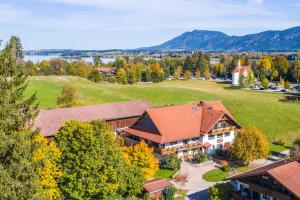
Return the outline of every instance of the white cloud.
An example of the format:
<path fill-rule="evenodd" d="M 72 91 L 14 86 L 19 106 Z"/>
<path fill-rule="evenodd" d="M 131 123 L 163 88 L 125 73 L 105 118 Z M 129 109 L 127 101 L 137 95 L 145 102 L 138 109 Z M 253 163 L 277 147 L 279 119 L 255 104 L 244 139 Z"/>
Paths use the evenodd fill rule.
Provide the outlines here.
<path fill-rule="evenodd" d="M 264 0 L 247 0 L 247 3 L 250 5 L 262 5 L 264 2 Z"/>

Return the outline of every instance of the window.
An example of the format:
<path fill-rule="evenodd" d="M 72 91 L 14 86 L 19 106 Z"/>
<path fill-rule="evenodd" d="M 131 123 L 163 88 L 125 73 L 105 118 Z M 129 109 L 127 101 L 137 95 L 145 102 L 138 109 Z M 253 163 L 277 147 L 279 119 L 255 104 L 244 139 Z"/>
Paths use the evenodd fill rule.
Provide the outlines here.
<path fill-rule="evenodd" d="M 225 133 L 225 137 L 226 137 L 230 136 L 230 132 L 226 132 L 228 133 Z"/>
<path fill-rule="evenodd" d="M 218 133 L 217 138 L 222 138 L 223 136 L 223 134 L 219 134 Z"/>
<path fill-rule="evenodd" d="M 183 142 L 184 144 L 188 144 L 188 140 L 184 140 Z"/>
<path fill-rule="evenodd" d="M 176 145 L 178 143 L 176 142 L 171 142 L 170 145 Z"/>
<path fill-rule="evenodd" d="M 215 135 L 208 135 L 208 139 L 210 140 L 215 139 Z"/>

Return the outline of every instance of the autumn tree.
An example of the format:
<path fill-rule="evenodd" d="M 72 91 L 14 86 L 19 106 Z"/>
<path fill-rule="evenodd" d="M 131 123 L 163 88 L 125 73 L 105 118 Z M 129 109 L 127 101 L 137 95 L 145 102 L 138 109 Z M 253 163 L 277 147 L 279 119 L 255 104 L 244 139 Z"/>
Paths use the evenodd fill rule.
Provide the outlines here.
<path fill-rule="evenodd" d="M 67 107 L 70 107 L 76 104 L 77 94 L 77 88 L 71 85 L 67 84 L 63 87 L 61 94 L 57 97 L 57 104 L 60 105 Z"/>
<path fill-rule="evenodd" d="M 265 76 L 269 74 L 268 73 L 271 69 L 272 65 L 271 63 L 271 59 L 269 57 L 265 57 L 261 60 L 260 65 L 260 67 L 262 71 Z"/>
<path fill-rule="evenodd" d="M 284 56 L 276 56 L 273 61 L 274 65 L 274 67 L 278 70 L 279 70 L 281 77 L 282 77 L 283 75 L 284 79 L 287 73 L 289 68 L 289 64 L 287 58 Z"/>
<path fill-rule="evenodd" d="M 141 172 L 135 168 L 131 168 L 125 161 L 121 149 L 115 141 L 114 135 L 105 121 L 94 121 L 90 123 L 84 122 L 79 122 L 71 120 L 65 123 L 64 125 L 55 136 L 54 141 L 58 146 L 62 153 L 58 162 L 60 170 L 62 171 L 62 176 L 59 183 L 59 186 L 65 199 L 116 199 L 120 196 L 131 196 L 138 193 L 141 193 L 144 179 Z"/>
<path fill-rule="evenodd" d="M 195 78 L 200 78 L 201 76 L 200 70 L 198 68 L 195 73 Z"/>
<path fill-rule="evenodd" d="M 300 84 L 300 60 L 298 60 L 294 62 L 293 65 L 293 71 L 294 77 L 298 84 Z"/>
<path fill-rule="evenodd" d="M 266 78 L 264 78 L 261 83 L 261 86 L 265 88 L 268 88 L 270 84 L 268 79 Z"/>
<path fill-rule="evenodd" d="M 154 83 L 160 82 L 164 80 L 164 72 L 161 68 L 159 63 L 156 62 L 156 63 L 151 64 L 151 78 Z"/>
<path fill-rule="evenodd" d="M 184 74 L 184 78 L 187 80 L 191 79 L 191 72 L 190 71 L 186 71 Z"/>
<path fill-rule="evenodd" d="M 101 76 L 98 70 L 96 69 L 92 69 L 88 76 L 88 79 L 94 82 L 99 82 L 101 80 Z"/>
<path fill-rule="evenodd" d="M 37 170 L 37 174 L 39 177 L 39 181 L 38 188 L 43 197 L 43 198 L 52 200 L 56 199 L 60 199 L 61 195 L 60 188 L 59 190 L 58 183 L 59 179 L 62 175 L 62 173 L 59 169 L 56 162 L 58 161 L 61 155 L 61 152 L 53 141 L 49 141 L 40 135 L 36 137 L 35 141 L 38 145 L 38 147 L 35 151 L 33 156 L 33 160 L 39 163 Z"/>
<path fill-rule="evenodd" d="M 272 81 L 278 78 L 279 77 L 279 73 L 278 70 L 275 69 L 272 73 L 271 76 L 271 81 Z"/>
<path fill-rule="evenodd" d="M 268 156 L 269 150 L 268 141 L 265 136 L 263 132 L 256 128 L 256 126 L 252 125 L 253 126 L 245 127 L 240 133 L 239 131 L 237 135 L 230 150 L 230 152 L 232 156 L 237 158 L 244 162 L 248 165 L 250 161 L 257 159 L 264 158 Z"/>
<path fill-rule="evenodd" d="M 203 74 L 206 80 L 207 78 L 207 80 L 210 79 L 210 73 L 209 69 L 206 69 Z"/>
<path fill-rule="evenodd" d="M 151 178 L 153 177 L 155 173 L 158 169 L 158 162 L 157 158 L 153 155 L 153 148 L 149 148 L 147 144 L 143 141 L 141 141 L 141 142 L 132 147 L 128 147 L 124 148 L 124 156 L 128 163 L 138 168 L 143 172 L 144 176 L 146 179 Z"/>
<path fill-rule="evenodd" d="M 118 83 L 123 84 L 127 84 L 128 80 L 127 82 L 127 76 L 126 72 L 124 68 L 120 68 L 117 72 L 116 78 Z"/>
<path fill-rule="evenodd" d="M 182 73 L 183 71 L 182 66 L 178 66 L 176 70 L 175 69 L 174 78 L 176 79 L 180 79 L 181 75 L 182 77 Z"/>

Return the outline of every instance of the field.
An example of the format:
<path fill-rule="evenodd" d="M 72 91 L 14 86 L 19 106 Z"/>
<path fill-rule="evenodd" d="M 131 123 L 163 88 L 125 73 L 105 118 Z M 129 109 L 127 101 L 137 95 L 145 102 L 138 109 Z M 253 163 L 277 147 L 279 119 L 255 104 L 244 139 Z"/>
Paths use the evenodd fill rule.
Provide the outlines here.
<path fill-rule="evenodd" d="M 187 81 L 165 81 L 161 83 L 153 84 L 148 83 L 132 85 L 122 85 L 114 84 L 94 83 L 87 80 L 75 77 L 55 76 L 48 77 L 30 77 L 26 95 L 36 92 L 40 103 L 40 108 L 52 108 L 57 107 L 56 100 L 61 91 L 63 84 L 69 83 L 78 88 L 78 103 L 83 105 L 88 104 L 105 103 L 130 100 L 135 99 L 145 99 L 156 105 L 165 105 L 180 104 L 192 102 L 197 102 L 200 100 L 220 100 L 231 112 L 240 123 L 243 126 L 254 124 L 260 129 L 265 132 L 270 140 L 274 140 L 278 136 L 282 136 L 286 141 L 290 143 L 296 138 L 300 138 L 300 105 L 293 103 L 286 103 L 278 102 L 284 95 L 256 91 L 233 89 L 228 84 L 221 82 L 193 80 Z M 272 145 L 272 150 L 280 149 L 278 146 Z"/>

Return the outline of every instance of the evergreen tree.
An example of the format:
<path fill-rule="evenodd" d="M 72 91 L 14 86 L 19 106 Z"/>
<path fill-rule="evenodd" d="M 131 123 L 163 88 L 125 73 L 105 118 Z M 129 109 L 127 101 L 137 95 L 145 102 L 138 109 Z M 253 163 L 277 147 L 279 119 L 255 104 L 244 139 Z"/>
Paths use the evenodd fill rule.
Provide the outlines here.
<path fill-rule="evenodd" d="M 34 140 L 38 133 L 30 131 L 33 119 L 37 113 L 36 95 L 33 95 L 25 100 L 23 94 L 27 86 L 22 60 L 23 56 L 22 47 L 20 41 L 17 37 L 12 37 L 4 49 L 0 54 L 0 142 L 0 183 L 1 199 L 42 199 L 42 195 L 39 194 L 38 186 L 39 186 L 38 176 L 36 172 L 38 164 L 38 162 L 32 160 L 35 150 L 38 145 Z"/>
<path fill-rule="evenodd" d="M 27 77 L 24 71 L 23 65 L 16 60 L 21 56 L 18 49 L 16 50 L 15 37 L 12 38 L 0 54 L 0 115 L 0 131 L 4 129 L 7 134 L 14 131 L 19 131 L 32 124 L 32 120 L 37 114 L 37 109 L 36 96 L 35 94 L 26 99 L 25 100 L 23 94 L 27 86 L 26 79 Z"/>

